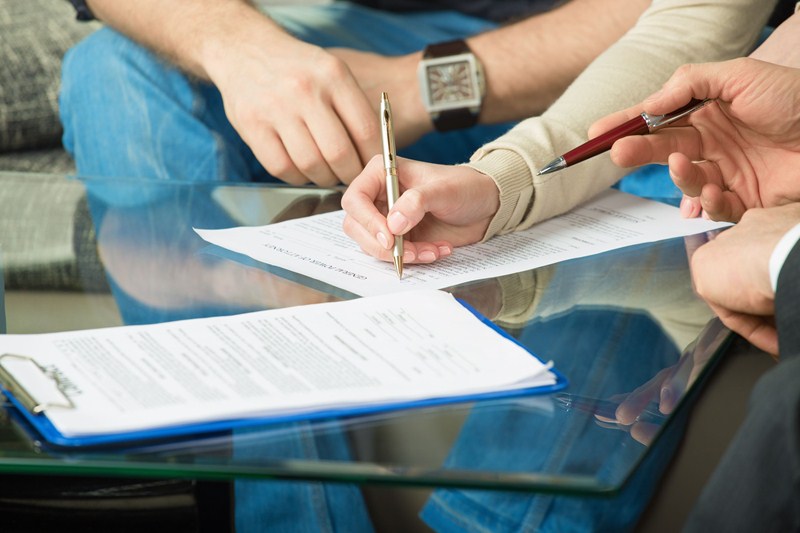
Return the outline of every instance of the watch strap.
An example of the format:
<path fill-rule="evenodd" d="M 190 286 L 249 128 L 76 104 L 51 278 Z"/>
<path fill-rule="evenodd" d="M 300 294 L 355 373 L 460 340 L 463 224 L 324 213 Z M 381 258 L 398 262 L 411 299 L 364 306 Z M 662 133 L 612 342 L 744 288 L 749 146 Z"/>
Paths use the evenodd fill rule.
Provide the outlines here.
<path fill-rule="evenodd" d="M 477 124 L 480 115 L 467 108 L 460 108 L 456 109 L 444 110 L 431 115 L 432 121 L 436 130 L 442 132 L 468 128 Z M 465 40 L 461 39 L 454 40 L 431 44 L 426 47 L 423 52 L 423 58 L 427 59 L 451 56 L 472 52 Z"/>
<path fill-rule="evenodd" d="M 472 52 L 464 39 L 457 39 L 449 41 L 431 44 L 424 49 L 423 56 L 425 58 L 434 58 L 443 57 Z"/>
<path fill-rule="evenodd" d="M 473 112 L 466 108 L 460 108 L 458 109 L 443 110 L 437 113 L 432 119 L 434 126 L 436 130 L 442 132 L 468 128 L 477 124 L 478 120 L 478 114 Z"/>

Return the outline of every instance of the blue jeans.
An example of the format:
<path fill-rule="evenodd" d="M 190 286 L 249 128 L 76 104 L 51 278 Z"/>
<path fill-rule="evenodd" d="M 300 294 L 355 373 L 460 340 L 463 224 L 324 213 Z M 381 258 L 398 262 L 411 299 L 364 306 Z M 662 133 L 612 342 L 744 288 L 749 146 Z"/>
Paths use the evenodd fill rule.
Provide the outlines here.
<path fill-rule="evenodd" d="M 64 60 L 60 108 L 64 129 L 63 144 L 75 159 L 79 176 L 125 177 L 206 181 L 267 181 L 272 180 L 227 120 L 220 95 L 214 86 L 191 79 L 172 66 L 113 30 L 106 28 L 98 31 L 68 52 Z M 493 28 L 494 23 L 450 12 L 435 12 L 416 14 L 392 14 L 339 2 L 328 6 L 284 6 L 271 9 L 269 15 L 299 39 L 325 47 L 347 47 L 388 55 L 399 55 L 419 50 L 429 43 L 466 36 Z M 400 153 L 407 157 L 446 164 L 465 162 L 476 148 L 506 131 L 510 123 L 445 133 L 429 134 Z"/>

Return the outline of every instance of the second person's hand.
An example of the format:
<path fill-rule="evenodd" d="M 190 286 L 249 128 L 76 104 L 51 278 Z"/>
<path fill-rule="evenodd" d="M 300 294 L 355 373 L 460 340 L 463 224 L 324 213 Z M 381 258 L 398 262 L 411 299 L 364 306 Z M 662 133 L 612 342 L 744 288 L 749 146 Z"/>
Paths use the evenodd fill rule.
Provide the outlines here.
<path fill-rule="evenodd" d="M 772 354 L 778 353 L 778 339 L 774 321 L 774 296 L 769 273 L 769 260 L 780 238 L 800 221 L 800 202 L 783 206 L 764 209 L 752 209 L 746 212 L 739 224 L 721 233 L 715 238 L 695 251 L 691 259 L 692 278 L 697 291 L 726 325 L 756 346 Z"/>
<path fill-rule="evenodd" d="M 797 95 L 800 91 L 800 71 L 746 58 L 726 62 L 684 66 L 676 71 L 660 92 L 650 97 L 642 104 L 606 117 L 595 123 L 590 130 L 590 136 L 602 132 L 643 111 L 653 115 L 663 114 L 684 104 L 691 98 L 718 100 L 686 118 L 684 125 L 666 128 L 652 135 L 626 137 L 616 142 L 611 151 L 611 158 L 618 166 L 629 167 L 652 163 L 668 163 L 673 182 L 690 198 L 699 198 L 704 211 L 711 219 L 737 221 L 747 208 L 783 205 L 800 199 L 800 112 L 797 105 Z M 697 215 L 697 202 L 684 201 L 683 215 Z"/>
<path fill-rule="evenodd" d="M 345 62 L 372 106 L 377 118 L 381 93 L 387 93 L 396 112 L 393 115 L 393 131 L 398 148 L 402 148 L 418 140 L 422 135 L 433 131 L 433 124 L 429 114 L 423 104 L 417 77 L 417 70 L 422 54 L 421 52 L 398 56 L 387 56 L 345 48 L 328 48 L 328 52 Z"/>
<path fill-rule="evenodd" d="M 391 249 L 394 235 L 405 235 L 404 263 L 429 263 L 451 254 L 455 247 L 477 242 L 481 240 L 499 207 L 499 191 L 491 178 L 469 167 L 439 165 L 398 158 L 397 170 L 401 193 L 392 210 L 388 213 L 384 170 L 381 156 L 375 156 L 348 188 L 342 199 L 342 206 L 346 213 L 343 226 L 346 234 L 357 242 L 366 253 L 382 260 L 392 261 Z"/>
<path fill-rule="evenodd" d="M 231 40 L 221 43 L 209 55 L 205 70 L 221 92 L 226 113 L 231 123 L 259 161 L 270 174 L 294 186 L 309 183 L 325 186 L 348 183 L 358 174 L 368 159 L 380 150 L 379 126 L 374 109 L 347 66 L 345 62 L 319 47 L 304 43 L 286 34 L 273 34 L 268 37 L 256 35 L 250 39 L 232 36 Z"/>

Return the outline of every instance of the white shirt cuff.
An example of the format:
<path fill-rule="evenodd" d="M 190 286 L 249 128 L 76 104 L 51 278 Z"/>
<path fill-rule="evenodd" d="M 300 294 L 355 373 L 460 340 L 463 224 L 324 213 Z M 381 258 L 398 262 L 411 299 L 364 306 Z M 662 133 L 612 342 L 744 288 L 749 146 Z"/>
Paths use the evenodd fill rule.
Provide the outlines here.
<path fill-rule="evenodd" d="M 774 293 L 777 289 L 778 277 L 785 261 L 791 251 L 800 239 L 800 224 L 797 224 L 782 237 L 771 254 L 769 262 L 769 270 L 771 285 Z"/>

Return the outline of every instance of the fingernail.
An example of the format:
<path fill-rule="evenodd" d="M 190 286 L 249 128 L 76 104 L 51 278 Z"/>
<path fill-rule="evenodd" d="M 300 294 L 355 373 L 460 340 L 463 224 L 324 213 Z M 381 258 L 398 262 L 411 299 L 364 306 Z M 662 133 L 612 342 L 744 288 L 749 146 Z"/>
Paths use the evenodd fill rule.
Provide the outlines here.
<path fill-rule="evenodd" d="M 691 213 L 692 207 L 688 198 L 685 195 L 681 200 L 679 209 L 680 213 L 683 218 L 689 218 Z"/>
<path fill-rule="evenodd" d="M 402 213 L 395 211 L 388 216 L 387 222 L 391 231 L 396 234 L 400 234 L 404 232 L 408 224 L 408 220 Z"/>
<path fill-rule="evenodd" d="M 419 254 L 419 260 L 425 262 L 431 262 L 435 260 L 436 256 L 433 252 L 428 250 L 429 251 L 424 251 Z"/>
<path fill-rule="evenodd" d="M 660 404 L 668 408 L 672 408 L 672 391 L 668 388 L 663 388 L 660 393 Z"/>
<path fill-rule="evenodd" d="M 376 234 L 376 238 L 380 244 L 384 249 L 388 249 L 391 247 L 387 238 L 381 231 Z"/>
<path fill-rule="evenodd" d="M 439 246 L 438 248 L 441 257 L 447 256 L 451 255 L 452 251 L 451 247 L 445 246 Z"/>
<path fill-rule="evenodd" d="M 414 261 L 415 257 L 413 253 L 410 251 L 404 251 L 403 257 L 403 261 L 405 262 L 409 262 Z"/>

